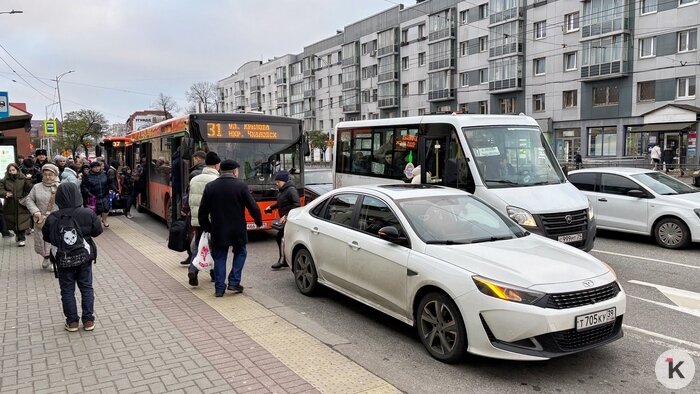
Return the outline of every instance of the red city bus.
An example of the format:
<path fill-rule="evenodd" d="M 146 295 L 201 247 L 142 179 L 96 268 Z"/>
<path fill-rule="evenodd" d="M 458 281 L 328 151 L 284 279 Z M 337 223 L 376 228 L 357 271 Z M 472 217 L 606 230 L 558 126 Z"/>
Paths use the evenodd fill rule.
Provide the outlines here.
<path fill-rule="evenodd" d="M 247 184 L 261 211 L 265 229 L 270 229 L 276 214 L 265 214 L 264 209 L 276 201 L 277 190 L 274 183 L 274 177 L 278 171 L 285 170 L 290 172 L 299 191 L 303 196 L 303 156 L 308 154 L 308 147 L 303 136 L 301 120 L 261 114 L 229 114 L 208 113 L 187 115 L 167 120 L 127 135 L 134 142 L 133 161 L 143 166 L 142 177 L 144 182 L 138 207 L 152 212 L 169 222 L 179 216 L 182 197 L 186 193 L 192 156 L 195 151 L 216 152 L 222 160 L 233 159 L 240 163 L 239 178 Z M 256 229 L 251 216 L 246 216 L 248 229 Z"/>
<path fill-rule="evenodd" d="M 127 137 L 105 137 L 101 144 L 104 150 L 104 155 L 107 165 L 111 164 L 111 162 L 116 160 L 120 163 L 120 167 L 126 165 L 133 168 L 133 141 Z"/>

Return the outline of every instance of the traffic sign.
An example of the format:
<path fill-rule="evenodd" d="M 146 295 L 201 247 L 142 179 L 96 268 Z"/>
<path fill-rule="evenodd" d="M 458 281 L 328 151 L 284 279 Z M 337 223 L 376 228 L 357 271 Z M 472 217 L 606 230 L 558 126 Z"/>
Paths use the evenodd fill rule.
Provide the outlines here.
<path fill-rule="evenodd" d="M 8 92 L 4 92 L 0 91 L 0 118 L 5 118 L 9 117 L 9 99 Z"/>
<path fill-rule="evenodd" d="M 45 120 L 44 123 L 44 134 L 47 135 L 57 135 L 56 120 Z"/>

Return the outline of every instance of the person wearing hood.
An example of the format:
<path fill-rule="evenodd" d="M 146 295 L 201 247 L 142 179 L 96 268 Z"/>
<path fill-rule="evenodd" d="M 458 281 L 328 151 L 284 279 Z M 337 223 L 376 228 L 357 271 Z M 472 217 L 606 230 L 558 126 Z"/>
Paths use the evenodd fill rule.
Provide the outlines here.
<path fill-rule="evenodd" d="M 0 198 L 5 198 L 4 215 L 5 220 L 8 230 L 14 231 L 16 239 L 17 245 L 21 247 L 25 246 L 25 232 L 30 228 L 31 218 L 31 214 L 25 206 L 20 204 L 20 200 L 27 196 L 32 189 L 31 176 L 22 174 L 19 166 L 13 163 L 7 165 L 7 170 L 4 178 L 0 180 Z"/>
<path fill-rule="evenodd" d="M 288 267 L 283 251 L 284 224 L 286 221 L 286 216 L 291 210 L 300 206 L 299 195 L 290 175 L 287 171 L 279 171 L 274 178 L 275 184 L 279 190 L 276 202 L 264 209 L 266 213 L 270 213 L 276 209 L 279 211 L 279 223 L 281 227 L 277 232 L 276 241 L 278 245 L 279 256 L 277 262 L 270 267 L 274 270 L 278 270 L 284 267 Z"/>
<path fill-rule="evenodd" d="M 34 163 L 32 183 L 34 184 L 38 184 L 42 182 L 42 175 L 43 177 L 42 170 L 44 165 L 49 164 L 48 158 L 47 157 L 47 153 L 46 149 L 37 149 L 35 152 L 35 159 Z"/>
<path fill-rule="evenodd" d="M 102 169 L 101 164 L 97 161 L 90 164 L 90 172 L 87 177 L 82 180 L 81 185 L 81 191 L 83 196 L 87 196 L 87 198 L 93 197 L 96 199 L 95 204 L 95 213 L 101 216 L 103 227 L 109 227 L 107 220 L 110 208 L 109 200 L 110 182 L 107 175 Z"/>
<path fill-rule="evenodd" d="M 75 164 L 70 164 L 72 165 L 66 166 L 64 170 L 60 175 L 61 184 L 68 182 L 76 184 L 78 186 L 80 186 L 80 181 L 78 178 L 78 172 L 80 171 L 79 167 Z"/>
<path fill-rule="evenodd" d="M 25 201 L 27 208 L 32 216 L 35 228 L 41 230 L 45 221 L 49 214 L 57 210 L 55 202 L 56 191 L 59 183 L 58 178 L 59 172 L 58 167 L 52 164 L 45 164 L 42 168 L 41 173 L 42 183 L 35 184 L 29 193 Z M 50 268 L 50 263 L 49 259 L 50 251 L 50 244 L 44 241 L 40 235 L 35 234 L 34 239 L 34 249 L 36 253 L 43 257 L 42 268 L 45 270 Z"/>
<path fill-rule="evenodd" d="M 81 295 L 82 316 L 83 328 L 87 331 L 91 331 L 95 328 L 94 305 L 94 297 L 92 271 L 92 266 L 95 261 L 97 254 L 96 246 L 92 238 L 100 235 L 103 231 L 97 216 L 89 209 L 82 207 L 83 203 L 80 191 L 77 185 L 73 183 L 68 182 L 58 185 L 55 200 L 59 210 L 48 216 L 42 231 L 43 240 L 51 244 L 53 248 L 57 248 L 64 240 L 59 227 L 62 217 L 67 216 L 73 219 L 89 249 L 88 257 L 84 264 L 71 268 L 58 268 L 56 274 L 59 281 L 63 311 L 66 318 L 65 329 L 70 332 L 78 331 L 79 322 L 81 317 L 78 313 L 75 295 L 75 286 L 79 288 Z"/>

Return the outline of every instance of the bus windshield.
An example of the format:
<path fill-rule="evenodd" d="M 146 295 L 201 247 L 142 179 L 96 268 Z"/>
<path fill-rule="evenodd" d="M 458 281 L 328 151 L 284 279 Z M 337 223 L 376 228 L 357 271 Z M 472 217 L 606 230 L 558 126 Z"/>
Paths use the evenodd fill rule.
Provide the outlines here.
<path fill-rule="evenodd" d="M 463 131 L 473 158 L 484 185 L 489 188 L 502 188 L 557 184 L 563 183 L 566 179 L 541 131 L 537 127 L 517 126 L 487 126 L 485 127 L 464 127 Z"/>

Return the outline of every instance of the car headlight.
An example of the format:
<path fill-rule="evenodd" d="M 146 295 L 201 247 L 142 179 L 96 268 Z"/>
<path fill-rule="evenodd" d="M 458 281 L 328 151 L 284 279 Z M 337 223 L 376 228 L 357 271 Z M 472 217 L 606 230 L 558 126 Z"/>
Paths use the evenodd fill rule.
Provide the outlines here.
<path fill-rule="evenodd" d="M 695 214 L 700 218 L 700 208 L 696 209 L 694 209 Z"/>
<path fill-rule="evenodd" d="M 594 218 L 594 214 L 591 202 L 589 200 L 588 202 L 588 219 L 589 221 L 593 219 Z"/>
<path fill-rule="evenodd" d="M 472 276 L 472 278 L 479 291 L 486 295 L 504 300 L 526 304 L 533 304 L 545 295 L 545 293 L 522 288 L 517 286 L 507 284 L 495 281 L 485 278 L 477 276 Z"/>
<path fill-rule="evenodd" d="M 508 216 L 519 224 L 526 227 L 537 227 L 535 220 L 531 213 L 526 210 L 517 207 L 507 206 L 506 209 Z"/>

